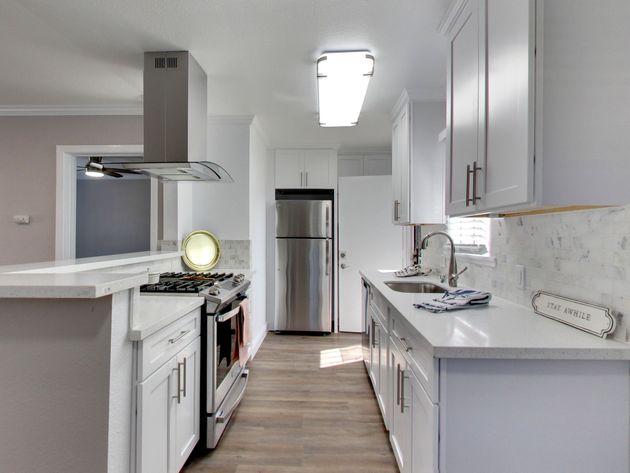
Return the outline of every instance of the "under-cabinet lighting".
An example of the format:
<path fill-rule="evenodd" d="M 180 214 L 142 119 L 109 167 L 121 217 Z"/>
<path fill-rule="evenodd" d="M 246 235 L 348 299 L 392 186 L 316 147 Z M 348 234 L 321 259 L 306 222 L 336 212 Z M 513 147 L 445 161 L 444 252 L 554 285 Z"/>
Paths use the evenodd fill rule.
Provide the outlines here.
<path fill-rule="evenodd" d="M 319 125 L 323 127 L 340 127 L 355 126 L 358 122 L 358 118 L 362 107 L 369 82 L 374 70 L 374 56 L 368 51 L 352 51 L 348 52 L 325 52 L 317 59 L 317 71 L 319 118 Z"/>

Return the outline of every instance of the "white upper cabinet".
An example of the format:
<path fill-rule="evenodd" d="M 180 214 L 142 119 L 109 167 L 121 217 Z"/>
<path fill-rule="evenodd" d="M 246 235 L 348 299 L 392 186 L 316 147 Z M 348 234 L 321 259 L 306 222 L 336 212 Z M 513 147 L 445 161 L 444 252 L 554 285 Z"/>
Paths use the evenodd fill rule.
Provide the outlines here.
<path fill-rule="evenodd" d="M 623 150 L 630 148 L 630 134 L 620 131 L 620 123 L 627 123 L 627 111 L 630 106 L 630 87 L 613 86 L 630 72 L 630 56 L 612 52 L 610 45 L 630 44 L 630 29 L 623 26 L 622 12 L 630 13 L 630 6 L 622 0 L 610 0 L 604 10 L 595 2 L 516 0 L 453 0 L 440 29 L 448 37 L 446 175 L 446 214 L 458 216 L 625 204 L 630 202 L 630 195 L 624 182 L 630 170 L 629 160 L 623 158 Z M 611 127 L 621 132 L 611 134 Z M 597 17 L 597 28 L 592 22 Z"/>
<path fill-rule="evenodd" d="M 438 137 L 445 124 L 445 102 L 419 98 L 404 91 L 393 110 L 392 133 L 392 171 L 393 187 L 392 218 L 394 224 L 435 224 L 444 222 L 444 148 Z"/>
<path fill-rule="evenodd" d="M 337 157 L 335 151 L 328 149 L 277 149 L 276 153 L 275 172 L 275 187 L 281 189 L 318 188 L 335 188 L 337 177 Z"/>
<path fill-rule="evenodd" d="M 367 176 L 392 175 L 392 162 L 391 155 L 386 153 L 371 153 L 369 154 L 361 153 L 338 154 L 338 176 Z"/>

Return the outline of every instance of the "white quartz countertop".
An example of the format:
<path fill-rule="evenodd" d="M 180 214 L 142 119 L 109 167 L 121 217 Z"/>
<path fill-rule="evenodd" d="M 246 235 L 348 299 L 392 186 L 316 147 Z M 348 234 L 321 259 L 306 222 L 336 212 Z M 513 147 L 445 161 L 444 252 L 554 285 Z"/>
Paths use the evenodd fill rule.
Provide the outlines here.
<path fill-rule="evenodd" d="M 0 298 L 57 299 L 77 298 L 82 299 L 98 298 L 139 286 L 148 282 L 148 273 L 134 274 L 110 273 L 79 273 L 39 274 L 0 274 Z"/>
<path fill-rule="evenodd" d="M 178 258 L 182 255 L 182 251 L 147 251 L 145 252 L 140 252 L 106 256 L 53 261 L 4 266 L 0 266 L 0 273 L 70 273 L 88 271 L 94 271 L 126 265 L 145 263 L 158 261 L 168 259 Z"/>
<path fill-rule="evenodd" d="M 144 339 L 164 327 L 204 304 L 204 297 L 186 296 L 158 295 L 153 296 L 149 295 L 140 295 L 135 315 L 134 325 L 130 332 L 129 336 L 132 341 L 138 341 Z"/>
<path fill-rule="evenodd" d="M 630 360 L 630 345 L 611 339 L 604 340 L 536 314 L 532 308 L 521 306 L 494 296 L 488 306 L 436 314 L 413 307 L 414 303 L 431 300 L 440 294 L 413 294 L 394 291 L 384 284 L 385 281 L 395 280 L 404 281 L 432 281 L 429 277 L 397 278 L 390 272 L 360 271 L 364 278 L 389 301 L 392 306 L 406 319 L 433 348 L 433 356 L 439 358 L 486 358 L 509 359 L 572 359 L 595 360 Z"/>

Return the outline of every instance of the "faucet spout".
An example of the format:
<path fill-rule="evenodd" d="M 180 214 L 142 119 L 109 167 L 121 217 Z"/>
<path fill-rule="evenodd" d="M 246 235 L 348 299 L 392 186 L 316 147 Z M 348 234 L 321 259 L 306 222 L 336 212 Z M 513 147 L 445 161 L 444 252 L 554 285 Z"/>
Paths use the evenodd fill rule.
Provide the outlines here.
<path fill-rule="evenodd" d="M 460 272 L 458 272 L 456 259 L 455 254 L 455 245 L 450 235 L 445 232 L 441 231 L 437 231 L 428 234 L 423 238 L 420 245 L 421 249 L 427 249 L 428 240 L 434 236 L 441 235 L 447 238 L 450 244 L 450 257 L 448 269 L 448 283 L 450 287 L 457 287 L 457 284 L 459 276 L 462 273 L 468 268 L 466 267 Z"/>

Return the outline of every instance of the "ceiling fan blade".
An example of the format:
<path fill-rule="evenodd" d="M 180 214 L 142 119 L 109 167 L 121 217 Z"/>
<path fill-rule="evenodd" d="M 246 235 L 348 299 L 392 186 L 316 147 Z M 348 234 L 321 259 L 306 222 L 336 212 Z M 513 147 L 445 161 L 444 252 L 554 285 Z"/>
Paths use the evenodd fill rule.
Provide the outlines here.
<path fill-rule="evenodd" d="M 110 169 L 103 169 L 102 172 L 106 175 L 117 178 L 122 178 L 123 176 L 123 175 Z"/>
<path fill-rule="evenodd" d="M 121 168 L 116 168 L 108 167 L 105 169 L 112 171 L 120 173 L 135 174 L 142 174 L 139 172 L 134 170 L 130 170 Z"/>

